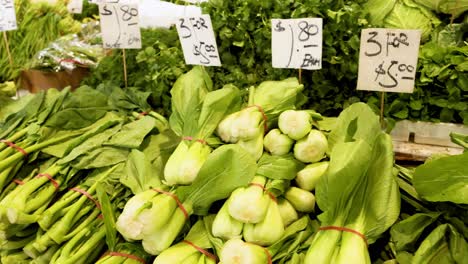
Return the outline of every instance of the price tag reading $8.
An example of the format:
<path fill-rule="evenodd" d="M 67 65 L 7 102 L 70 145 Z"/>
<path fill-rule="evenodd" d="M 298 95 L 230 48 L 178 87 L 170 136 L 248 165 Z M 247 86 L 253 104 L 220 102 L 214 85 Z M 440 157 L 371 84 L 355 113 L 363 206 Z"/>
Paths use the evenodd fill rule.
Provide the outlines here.
<path fill-rule="evenodd" d="M 221 62 L 219 57 L 218 50 L 210 17 L 209 15 L 199 15 L 201 16 L 187 17 L 181 17 L 176 24 L 179 37 L 182 47 L 186 64 L 210 66 L 221 66 Z"/>
<path fill-rule="evenodd" d="M 15 15 L 14 1 L 12 0 L 0 0 L 0 31 L 5 31 L 16 30 L 17 28 L 16 13 Z"/>
<path fill-rule="evenodd" d="M 101 21 L 101 28 L 104 48 L 113 49 L 137 49 L 141 48 L 141 36 L 139 24 L 139 16 L 138 5 L 135 3 L 99 3 L 99 10 Z"/>
<path fill-rule="evenodd" d="M 357 90 L 409 93 L 413 93 L 417 64 L 419 47 L 421 34 L 421 30 L 406 30 L 396 29 L 370 28 L 362 30 L 361 37 Z"/>
<path fill-rule="evenodd" d="M 322 18 L 302 18 L 300 19 L 272 19 L 272 64 L 274 68 L 289 68 L 315 70 L 321 69 L 322 65 Z"/>

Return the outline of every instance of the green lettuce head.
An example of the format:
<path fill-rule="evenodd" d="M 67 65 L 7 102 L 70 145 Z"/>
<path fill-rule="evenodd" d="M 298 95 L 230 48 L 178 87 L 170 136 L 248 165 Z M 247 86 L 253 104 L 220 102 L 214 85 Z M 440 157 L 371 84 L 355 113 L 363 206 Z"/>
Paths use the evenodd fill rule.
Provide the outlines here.
<path fill-rule="evenodd" d="M 410 29 L 419 29 L 422 31 L 421 42 L 424 42 L 428 40 L 432 32 L 441 22 L 429 9 L 424 6 L 419 4 L 412 0 L 388 0 L 384 1 L 380 0 L 369 0 L 365 5 L 366 10 L 370 13 L 370 22 L 375 26 L 379 26 L 387 28 Z"/>

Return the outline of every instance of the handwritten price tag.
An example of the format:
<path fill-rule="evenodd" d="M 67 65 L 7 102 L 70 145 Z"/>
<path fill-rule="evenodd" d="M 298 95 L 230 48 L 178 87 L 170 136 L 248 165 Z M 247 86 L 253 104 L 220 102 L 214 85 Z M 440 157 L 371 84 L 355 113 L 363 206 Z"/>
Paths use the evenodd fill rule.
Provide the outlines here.
<path fill-rule="evenodd" d="M 414 88 L 414 83 L 416 71 L 421 33 L 421 30 L 408 30 L 375 28 L 361 30 L 361 39 L 357 89 L 362 90 L 392 92 L 412 93 Z"/>
<path fill-rule="evenodd" d="M 199 15 L 201 16 L 187 17 L 181 17 L 176 25 L 179 37 L 182 46 L 186 64 L 210 66 L 221 66 L 221 62 L 219 56 L 211 20 L 209 15 Z"/>
<path fill-rule="evenodd" d="M 82 12 L 83 4 L 83 0 L 70 0 L 67 6 L 67 8 L 70 13 L 81 14 Z"/>
<path fill-rule="evenodd" d="M 302 19 L 272 19 L 272 63 L 274 68 L 289 68 L 314 70 L 321 69 L 322 51 L 322 18 L 304 18 Z"/>
<path fill-rule="evenodd" d="M 104 48 L 135 49 L 141 48 L 141 36 L 139 24 L 138 7 L 137 3 L 99 3 L 99 9 L 101 20 L 101 28 Z"/>
<path fill-rule="evenodd" d="M 12 0 L 0 0 L 0 31 L 5 31 L 16 30 L 17 28 L 16 13 L 15 15 L 14 1 Z"/>

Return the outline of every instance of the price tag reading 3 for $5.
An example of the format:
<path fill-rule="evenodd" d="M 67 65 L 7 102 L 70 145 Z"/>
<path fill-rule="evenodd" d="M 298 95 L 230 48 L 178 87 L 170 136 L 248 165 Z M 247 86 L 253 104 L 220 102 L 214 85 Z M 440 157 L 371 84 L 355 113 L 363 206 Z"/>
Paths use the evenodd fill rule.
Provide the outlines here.
<path fill-rule="evenodd" d="M 272 63 L 274 68 L 289 68 L 315 70 L 321 69 L 322 65 L 322 18 L 302 18 L 300 19 L 272 19 Z"/>
<path fill-rule="evenodd" d="M 375 28 L 361 30 L 361 38 L 357 90 L 409 93 L 413 93 L 418 56 L 419 46 L 421 34 L 421 30 L 410 30 Z"/>
<path fill-rule="evenodd" d="M 210 66 L 221 66 L 221 62 L 219 56 L 211 20 L 209 15 L 199 15 L 201 16 L 187 17 L 181 17 L 176 24 L 179 37 L 182 47 L 186 64 Z"/>
<path fill-rule="evenodd" d="M 114 49 L 112 48 L 121 49 L 137 49 L 141 48 L 141 36 L 139 24 L 138 7 L 137 3 L 99 3 L 99 9 L 102 35 L 104 48 Z"/>
<path fill-rule="evenodd" d="M 12 0 L 0 0 L 0 31 L 5 31 L 16 30 L 17 28 L 16 13 L 15 15 L 14 1 Z"/>

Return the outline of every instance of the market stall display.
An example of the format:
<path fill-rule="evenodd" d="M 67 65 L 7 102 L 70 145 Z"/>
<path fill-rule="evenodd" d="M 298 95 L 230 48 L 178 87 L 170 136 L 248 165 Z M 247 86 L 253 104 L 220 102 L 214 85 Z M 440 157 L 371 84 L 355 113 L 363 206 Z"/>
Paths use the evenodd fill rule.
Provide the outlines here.
<path fill-rule="evenodd" d="M 186 9 L 196 12 L 179 19 L 167 15 L 178 27 L 141 29 L 141 38 L 120 35 L 138 30 L 139 13 L 135 5 L 113 3 L 114 14 L 105 3 L 98 8 L 108 19 L 119 13 L 118 23 L 106 32 L 108 40 L 118 37 L 112 50 L 103 50 L 101 42 L 98 24 L 83 28 L 73 18 L 97 14 L 97 5 L 86 2 L 84 16 L 68 14 L 63 4 L 17 2 L 18 30 L 9 32 L 16 66 L 0 70 L 0 262 L 5 264 L 40 263 L 144 263 L 167 264 L 188 263 L 259 264 L 342 263 L 411 264 L 466 263 L 468 259 L 468 136 L 466 130 L 468 108 L 467 7 L 465 1 L 394 0 L 385 2 L 374 0 L 344 1 L 227 1 L 209 0 Z M 367 42 L 377 46 L 409 45 L 402 36 L 388 43 L 395 28 L 422 30 L 418 56 L 413 94 L 356 91 L 361 44 Z M 321 18 L 318 25 L 310 20 L 276 20 L 276 29 L 292 33 L 299 40 L 321 31 L 320 36 L 306 44 L 322 50 L 319 70 L 273 68 L 272 63 L 272 19 L 309 18 Z M 76 77 L 75 70 L 89 67 L 91 75 L 67 88 L 48 83 L 53 78 L 43 75 L 46 86 L 18 99 L 15 89 L 25 85 L 15 81 L 22 70 L 69 73 L 63 80 L 70 82 Z M 398 160 L 403 143 L 422 148 L 421 143 L 434 145 L 432 150 Z M 386 28 L 388 44 L 372 37 L 360 39 L 360 33 L 376 27 Z M 438 126 L 444 133 L 422 133 L 421 122 L 453 122 Z M 38 39 L 35 22 L 50 26 L 50 36 Z M 205 59 L 219 56 L 222 66 L 209 68 Z M 17 47 L 30 47 L 16 62 Z M 128 49 L 136 43 L 122 43 L 139 39 L 142 49 Z M 198 60 L 186 61 L 188 52 Z M 169 5 L 182 12 L 185 6 Z M 187 49 L 188 37 L 195 48 Z M 145 10 L 143 20 L 152 16 Z M 395 120 L 406 120 L 394 126 Z"/>

